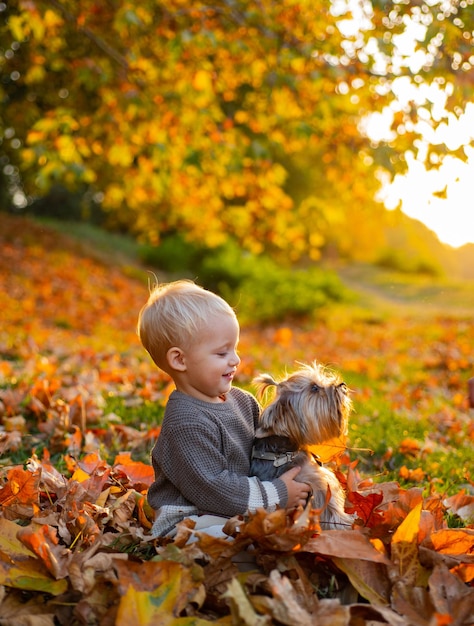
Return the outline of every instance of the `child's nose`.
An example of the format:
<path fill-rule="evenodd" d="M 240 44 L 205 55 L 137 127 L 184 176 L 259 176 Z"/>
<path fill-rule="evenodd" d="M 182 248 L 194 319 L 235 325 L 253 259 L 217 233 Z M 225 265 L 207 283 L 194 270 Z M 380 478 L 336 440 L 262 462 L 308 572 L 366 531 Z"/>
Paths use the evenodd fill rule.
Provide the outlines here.
<path fill-rule="evenodd" d="M 231 355 L 231 363 L 236 366 L 240 364 L 241 360 L 237 353 L 235 352 L 234 351 Z"/>

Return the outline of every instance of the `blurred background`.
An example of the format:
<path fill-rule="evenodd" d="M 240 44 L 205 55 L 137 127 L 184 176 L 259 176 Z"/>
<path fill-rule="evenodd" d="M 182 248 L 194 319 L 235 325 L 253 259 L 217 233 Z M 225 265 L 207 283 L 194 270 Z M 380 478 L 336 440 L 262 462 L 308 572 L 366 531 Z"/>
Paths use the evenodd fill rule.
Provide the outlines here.
<path fill-rule="evenodd" d="M 419 281 L 462 280 L 474 278 L 473 135 L 473 2 L 384 2 L 364 0 L 257 2 L 225 0 L 215 3 L 149 0 L 139 3 L 54 0 L 0 2 L 0 140 L 0 209 L 6 217 L 28 216 L 89 242 L 96 249 L 125 247 L 140 262 L 167 277 L 187 276 L 241 304 L 241 315 L 264 320 L 306 315 L 329 301 L 344 299 L 344 287 L 371 283 L 378 267 Z M 97 232 L 117 236 L 107 244 Z M 263 283 L 266 297 L 257 297 Z"/>

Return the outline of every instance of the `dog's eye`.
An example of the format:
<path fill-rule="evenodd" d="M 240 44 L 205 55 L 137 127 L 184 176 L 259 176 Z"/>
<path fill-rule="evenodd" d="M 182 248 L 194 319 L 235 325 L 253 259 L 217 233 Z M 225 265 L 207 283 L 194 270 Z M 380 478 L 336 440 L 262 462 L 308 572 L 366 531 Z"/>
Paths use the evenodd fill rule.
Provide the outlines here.
<path fill-rule="evenodd" d="M 319 392 L 321 388 L 316 384 L 313 384 L 311 387 L 311 391 L 315 392 Z"/>
<path fill-rule="evenodd" d="M 343 382 L 337 386 L 337 387 L 339 390 L 340 388 L 343 393 L 347 393 L 348 390 L 347 385 Z"/>

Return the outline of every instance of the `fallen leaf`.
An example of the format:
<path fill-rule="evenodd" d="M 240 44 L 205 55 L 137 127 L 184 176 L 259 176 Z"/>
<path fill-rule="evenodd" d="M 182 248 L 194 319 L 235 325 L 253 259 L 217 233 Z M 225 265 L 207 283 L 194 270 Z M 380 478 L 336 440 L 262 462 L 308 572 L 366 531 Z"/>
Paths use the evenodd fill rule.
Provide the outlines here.
<path fill-rule="evenodd" d="M 352 503 L 353 507 L 346 506 L 346 511 L 351 514 L 356 514 L 359 519 L 362 520 L 364 526 L 369 527 L 375 526 L 383 520 L 382 514 L 376 510 L 383 500 L 383 495 L 380 493 L 373 493 L 365 495 L 355 492 L 350 492 L 347 496 L 347 500 Z"/>
<path fill-rule="evenodd" d="M 463 490 L 460 492 L 450 497 L 444 499 L 443 504 L 446 506 L 447 510 L 459 516 L 465 523 L 474 522 L 474 495 L 469 495 Z"/>
<path fill-rule="evenodd" d="M 445 554 L 457 555 L 464 554 L 474 554 L 474 529 L 464 528 L 456 528 L 454 529 L 446 529 L 440 530 L 432 534 L 430 538 L 435 550 L 440 553 Z"/>
<path fill-rule="evenodd" d="M 387 572 L 387 566 L 384 564 L 358 559 L 333 557 L 333 561 L 348 577 L 351 583 L 363 598 L 364 598 L 371 604 L 378 606 L 390 606 L 390 595 L 391 587 L 389 578 Z"/>
<path fill-rule="evenodd" d="M 19 529 L 17 536 L 20 541 L 35 554 L 36 554 L 52 575 L 57 579 L 65 578 L 68 574 L 68 565 L 71 558 L 71 554 L 69 550 L 63 546 L 60 546 L 55 529 L 46 525 L 39 525 L 32 523 L 28 527 Z"/>

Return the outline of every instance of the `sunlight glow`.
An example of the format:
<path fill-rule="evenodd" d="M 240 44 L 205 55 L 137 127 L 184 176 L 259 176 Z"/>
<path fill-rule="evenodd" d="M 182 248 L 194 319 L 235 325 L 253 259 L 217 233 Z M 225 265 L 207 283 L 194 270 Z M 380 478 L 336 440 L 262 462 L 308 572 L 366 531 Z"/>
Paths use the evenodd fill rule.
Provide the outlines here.
<path fill-rule="evenodd" d="M 464 115 L 458 119 L 451 117 L 447 124 L 442 124 L 437 133 L 429 137 L 430 142 L 434 144 L 444 143 L 449 149 L 454 150 L 464 145 L 467 161 L 447 156 L 438 168 L 427 171 L 422 162 L 425 155 L 421 145 L 417 158 L 412 154 L 407 154 L 408 170 L 406 176 L 396 176 L 393 182 L 385 188 L 383 196 L 387 208 L 394 208 L 400 204 L 403 211 L 411 217 L 420 220 L 429 228 L 434 231 L 440 240 L 455 247 L 474 242 L 474 149 L 467 145 L 474 137 L 474 103 L 468 103 Z"/>
<path fill-rule="evenodd" d="M 407 215 L 424 223 L 430 230 L 434 231 L 441 241 L 455 247 L 461 246 L 467 243 L 474 243 L 474 150 L 471 150 L 470 160 L 466 163 L 448 156 L 439 170 L 426 171 L 422 163 L 413 159 L 409 164 L 408 174 L 404 176 L 397 176 L 392 184 L 387 189 L 385 204 L 388 208 L 395 208 L 401 201 L 401 208 Z M 432 193 L 439 193 L 445 197 L 440 198 Z"/>

